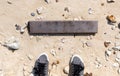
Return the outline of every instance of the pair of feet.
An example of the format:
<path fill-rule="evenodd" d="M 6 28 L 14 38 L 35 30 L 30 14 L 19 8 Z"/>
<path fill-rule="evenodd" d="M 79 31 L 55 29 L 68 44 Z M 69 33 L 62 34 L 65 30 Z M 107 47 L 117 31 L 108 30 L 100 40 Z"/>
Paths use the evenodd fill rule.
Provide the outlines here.
<path fill-rule="evenodd" d="M 34 73 L 34 76 L 50 76 L 48 74 L 48 70 L 49 60 L 47 54 L 43 53 L 43 55 L 42 53 L 36 61 L 35 64 L 33 71 Z M 69 76 L 83 76 L 84 69 L 84 65 L 82 59 L 77 55 L 73 55 L 70 61 L 70 64 L 69 68 L 70 66 L 69 72 Z"/>

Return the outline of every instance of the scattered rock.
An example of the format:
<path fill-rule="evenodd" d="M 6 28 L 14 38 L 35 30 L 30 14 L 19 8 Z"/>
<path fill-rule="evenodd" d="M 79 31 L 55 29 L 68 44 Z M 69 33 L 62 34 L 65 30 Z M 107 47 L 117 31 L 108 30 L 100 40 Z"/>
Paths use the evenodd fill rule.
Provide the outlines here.
<path fill-rule="evenodd" d="M 92 47 L 92 43 L 89 41 L 87 41 L 86 44 L 88 47 Z"/>
<path fill-rule="evenodd" d="M 112 26 L 111 29 L 111 30 L 115 30 L 116 26 Z"/>
<path fill-rule="evenodd" d="M 57 48 L 59 49 L 57 50 L 63 50 L 63 47 L 61 46 Z"/>
<path fill-rule="evenodd" d="M 38 14 L 42 14 L 43 7 L 40 7 L 36 9 L 36 10 Z"/>
<path fill-rule="evenodd" d="M 12 4 L 12 2 L 11 1 L 7 1 L 8 4 Z"/>
<path fill-rule="evenodd" d="M 94 10 L 93 12 L 92 8 L 89 8 L 88 10 L 88 14 L 93 14 Z"/>
<path fill-rule="evenodd" d="M 56 2 L 59 2 L 59 0 L 56 0 Z"/>
<path fill-rule="evenodd" d="M 82 43 L 82 44 L 83 49 L 86 45 L 86 42 L 85 41 L 81 41 Z"/>
<path fill-rule="evenodd" d="M 22 35 L 25 31 L 25 28 L 27 28 L 27 23 L 25 26 L 21 26 L 17 24 L 15 26 L 17 31 L 18 29 Z"/>
<path fill-rule="evenodd" d="M 120 34 L 119 34 L 115 36 L 115 39 L 120 39 Z"/>
<path fill-rule="evenodd" d="M 109 56 L 112 54 L 111 50 L 107 49 L 109 50 L 105 51 L 106 55 Z"/>
<path fill-rule="evenodd" d="M 50 1 L 51 0 L 45 0 L 45 3 L 46 1 L 49 5 Z"/>
<path fill-rule="evenodd" d="M 59 64 L 61 62 L 58 60 L 54 62 L 53 61 L 52 66 Z"/>
<path fill-rule="evenodd" d="M 17 50 L 21 47 L 20 46 L 18 39 L 14 37 L 11 37 L 11 38 L 4 42 L 3 46 L 4 46 L 10 49 L 11 50 Z"/>
<path fill-rule="evenodd" d="M 85 73 L 84 76 L 92 76 L 92 73 Z"/>
<path fill-rule="evenodd" d="M 114 51 L 119 51 L 120 50 L 120 46 L 116 46 L 112 48 Z"/>
<path fill-rule="evenodd" d="M 105 57 L 106 61 L 108 61 L 108 57 L 112 54 L 111 49 L 110 51 L 109 49 L 105 51 Z"/>
<path fill-rule="evenodd" d="M 17 24 L 15 24 L 16 30 L 20 30 L 21 28 L 21 26 Z"/>
<path fill-rule="evenodd" d="M 87 40 L 89 40 L 93 39 L 93 36 L 91 35 L 87 37 Z"/>
<path fill-rule="evenodd" d="M 66 66 L 63 70 L 63 71 L 65 74 L 69 74 L 69 66 Z"/>
<path fill-rule="evenodd" d="M 22 35 L 25 31 L 23 27 L 22 28 L 21 26 L 20 32 Z"/>
<path fill-rule="evenodd" d="M 104 3 L 101 3 L 101 6 L 104 6 Z"/>
<path fill-rule="evenodd" d="M 105 41 L 104 44 L 105 47 L 107 47 L 112 43 L 109 41 Z"/>
<path fill-rule="evenodd" d="M 16 42 L 9 44 L 5 44 L 5 46 L 12 50 L 18 50 L 19 48 L 19 44 Z"/>
<path fill-rule="evenodd" d="M 115 61 L 120 62 L 120 59 L 116 58 L 115 57 Z"/>
<path fill-rule="evenodd" d="M 114 3 L 116 1 L 114 0 L 107 0 L 108 3 Z"/>
<path fill-rule="evenodd" d="M 118 70 L 118 74 L 120 74 L 120 67 Z"/>
<path fill-rule="evenodd" d="M 62 38 L 61 41 L 63 43 L 65 43 L 65 38 Z"/>
<path fill-rule="evenodd" d="M 56 56 L 56 52 L 53 48 L 50 52 L 53 56 Z"/>
<path fill-rule="evenodd" d="M 114 63 L 113 66 L 114 68 L 118 68 L 119 66 L 119 64 L 118 63 Z"/>
<path fill-rule="evenodd" d="M 66 19 L 67 19 L 71 18 L 71 14 L 69 13 L 65 13 L 61 15 Z"/>
<path fill-rule="evenodd" d="M 118 27 L 120 30 L 120 24 L 119 22 Z"/>
<path fill-rule="evenodd" d="M 116 60 L 118 62 L 120 62 L 120 52 L 117 52 L 116 57 L 115 61 Z"/>
<path fill-rule="evenodd" d="M 30 54 L 26 56 L 29 58 L 27 59 L 32 60 L 33 58 L 34 57 Z"/>
<path fill-rule="evenodd" d="M 110 15 L 109 17 L 109 15 L 105 18 L 107 18 L 108 22 L 112 23 L 116 23 L 116 19 L 114 15 Z"/>
<path fill-rule="evenodd" d="M 33 13 L 32 11 L 31 16 L 33 16 L 34 18 L 35 14 L 34 11 Z"/>
<path fill-rule="evenodd" d="M 30 36 L 30 39 L 33 39 L 34 36 Z"/>
<path fill-rule="evenodd" d="M 69 8 L 67 6 L 66 8 L 65 6 L 64 11 L 69 12 Z"/>

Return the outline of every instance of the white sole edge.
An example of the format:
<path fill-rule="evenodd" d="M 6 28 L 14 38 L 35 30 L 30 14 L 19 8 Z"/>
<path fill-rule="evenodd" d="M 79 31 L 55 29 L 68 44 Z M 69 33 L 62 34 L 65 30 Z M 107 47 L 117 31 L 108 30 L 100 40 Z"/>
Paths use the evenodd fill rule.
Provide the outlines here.
<path fill-rule="evenodd" d="M 79 55 L 75 54 L 76 55 L 73 55 L 71 59 L 71 64 L 72 62 L 74 57 L 76 57 L 80 58 L 80 59 L 82 62 L 83 64 L 83 60 Z"/>
<path fill-rule="evenodd" d="M 43 55 L 45 55 L 46 56 L 48 61 L 49 61 L 48 55 L 45 53 L 41 53 L 38 58 Z"/>

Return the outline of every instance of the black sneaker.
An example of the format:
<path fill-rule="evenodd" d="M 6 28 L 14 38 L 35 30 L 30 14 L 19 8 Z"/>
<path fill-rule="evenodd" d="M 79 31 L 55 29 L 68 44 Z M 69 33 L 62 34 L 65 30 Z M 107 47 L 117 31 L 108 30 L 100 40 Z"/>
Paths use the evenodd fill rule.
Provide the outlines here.
<path fill-rule="evenodd" d="M 73 55 L 75 56 L 72 56 L 70 63 L 70 65 L 69 76 L 83 76 L 84 74 L 84 65 L 82 59 L 77 55 Z"/>
<path fill-rule="evenodd" d="M 40 55 L 38 59 L 37 61 L 36 59 L 35 65 L 33 70 L 34 76 L 48 76 L 48 68 L 49 62 L 47 54 L 44 53 Z"/>

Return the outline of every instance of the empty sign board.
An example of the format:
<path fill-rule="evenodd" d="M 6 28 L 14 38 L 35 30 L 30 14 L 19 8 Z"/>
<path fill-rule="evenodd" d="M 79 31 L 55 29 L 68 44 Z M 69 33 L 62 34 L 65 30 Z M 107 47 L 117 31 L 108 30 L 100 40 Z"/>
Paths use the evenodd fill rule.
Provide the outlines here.
<path fill-rule="evenodd" d="M 46 34 L 44 33 L 49 34 L 54 34 L 59 33 L 57 34 L 62 33 L 60 34 L 65 33 L 97 33 L 98 29 L 98 21 L 30 21 L 28 22 L 29 32 L 31 34 Z"/>

